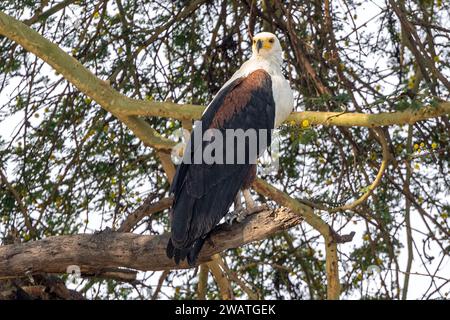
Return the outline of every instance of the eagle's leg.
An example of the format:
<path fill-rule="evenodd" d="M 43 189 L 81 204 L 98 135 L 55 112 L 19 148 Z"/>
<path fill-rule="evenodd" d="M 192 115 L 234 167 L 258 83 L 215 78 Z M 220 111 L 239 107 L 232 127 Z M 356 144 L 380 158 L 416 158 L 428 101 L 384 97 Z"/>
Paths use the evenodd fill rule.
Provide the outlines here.
<path fill-rule="evenodd" d="M 241 196 L 241 191 L 239 191 L 236 196 L 234 202 L 234 211 L 233 211 L 229 213 L 225 216 L 225 219 L 228 224 L 232 224 L 232 223 L 235 219 L 239 222 L 243 220 L 239 220 L 239 217 L 243 214 L 241 213 L 245 210 L 242 205 Z"/>
<path fill-rule="evenodd" d="M 250 189 L 247 188 L 242 190 L 243 195 L 245 200 L 246 208 L 242 208 L 242 204 L 239 205 L 238 210 L 237 208 L 233 214 L 233 218 L 235 218 L 237 222 L 241 222 L 248 216 L 268 209 L 267 205 L 264 204 L 260 206 L 257 206 L 251 195 Z M 236 199 L 238 198 L 239 204 L 241 201 L 239 192 L 238 195 Z M 235 207 L 236 209 L 236 204 Z"/>
<path fill-rule="evenodd" d="M 250 189 L 242 189 L 242 193 L 244 197 L 246 206 L 245 205 L 245 209 L 242 204 L 241 197 L 241 191 L 239 191 L 235 198 L 234 203 L 234 211 L 228 213 L 225 217 L 226 222 L 231 225 L 234 220 L 238 222 L 242 222 L 248 216 L 268 209 L 268 205 L 264 204 L 260 206 L 257 206 L 251 195 Z"/>
<path fill-rule="evenodd" d="M 243 192 L 244 197 L 246 205 L 246 215 L 243 217 L 253 214 L 269 209 L 267 205 L 263 204 L 259 206 L 256 205 L 254 200 L 253 199 L 251 194 L 250 189 L 244 189 Z"/>
<path fill-rule="evenodd" d="M 249 189 L 244 189 L 243 192 L 244 197 L 246 205 L 247 210 L 251 209 L 252 208 L 256 207 L 256 205 L 253 199 Z"/>

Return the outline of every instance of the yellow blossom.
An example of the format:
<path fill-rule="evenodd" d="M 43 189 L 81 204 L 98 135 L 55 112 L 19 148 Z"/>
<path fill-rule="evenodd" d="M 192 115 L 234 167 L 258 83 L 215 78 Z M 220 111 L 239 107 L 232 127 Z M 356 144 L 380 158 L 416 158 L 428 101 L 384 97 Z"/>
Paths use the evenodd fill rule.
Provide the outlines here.
<path fill-rule="evenodd" d="M 408 81 L 408 87 L 409 89 L 413 89 L 415 84 L 415 80 L 416 80 L 415 76 L 411 76 Z"/>
<path fill-rule="evenodd" d="M 309 120 L 306 119 L 302 121 L 302 127 L 306 128 L 309 127 L 310 123 Z"/>
<path fill-rule="evenodd" d="M 436 149 L 437 147 L 437 143 L 433 142 L 431 145 L 432 149 Z"/>

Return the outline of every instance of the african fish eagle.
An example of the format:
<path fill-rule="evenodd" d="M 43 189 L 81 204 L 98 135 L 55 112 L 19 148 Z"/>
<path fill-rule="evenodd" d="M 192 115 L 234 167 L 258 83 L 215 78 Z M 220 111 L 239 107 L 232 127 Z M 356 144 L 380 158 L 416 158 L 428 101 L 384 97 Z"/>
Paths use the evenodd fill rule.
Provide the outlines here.
<path fill-rule="evenodd" d="M 188 163 L 182 162 L 178 167 L 170 190 L 174 200 L 171 211 L 171 237 L 167 246 L 167 256 L 174 259 L 177 264 L 186 258 L 189 265 L 194 266 L 206 238 L 212 230 L 227 213 L 231 205 L 235 199 L 235 210 L 242 211 L 239 190 L 243 193 L 247 210 L 255 207 L 249 189 L 256 175 L 256 166 L 247 155 L 245 163 Z M 284 121 L 293 109 L 293 94 L 289 84 L 282 74 L 282 51 L 279 40 L 273 33 L 263 32 L 254 36 L 252 40 L 252 56 L 223 86 L 205 110 L 200 121 L 202 134 L 208 129 L 215 129 L 224 132 L 228 129 L 258 130 L 265 129 L 268 134 L 268 141 L 264 148 L 270 146 L 271 132 Z M 194 141 L 197 130 L 192 130 L 190 142 Z M 259 148 L 254 159 L 265 151 Z M 194 152 L 192 148 L 186 148 L 185 153 Z M 203 147 L 211 142 L 203 141 Z"/>

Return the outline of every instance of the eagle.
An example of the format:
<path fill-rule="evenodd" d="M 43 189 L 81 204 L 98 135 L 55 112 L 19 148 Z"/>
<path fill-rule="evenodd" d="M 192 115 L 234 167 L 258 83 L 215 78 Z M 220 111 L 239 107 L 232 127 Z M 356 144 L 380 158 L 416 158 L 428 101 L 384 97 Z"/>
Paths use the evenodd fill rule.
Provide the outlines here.
<path fill-rule="evenodd" d="M 281 67 L 282 63 L 282 49 L 278 39 L 273 33 L 263 32 L 255 35 L 252 39 L 252 55 L 222 87 L 205 110 L 200 120 L 195 125 L 184 153 L 183 160 L 177 168 L 170 190 L 173 199 L 173 203 L 170 214 L 171 220 L 171 236 L 168 242 L 166 251 L 168 258 L 175 260 L 176 264 L 186 259 L 190 266 L 195 266 L 198 255 L 208 235 L 223 218 L 229 218 L 228 211 L 234 201 L 235 216 L 239 222 L 256 206 L 249 189 L 256 176 L 256 159 L 270 146 L 272 131 L 286 119 L 293 109 L 293 93 L 288 82 L 283 75 Z M 245 132 L 252 130 L 264 133 L 257 136 L 255 153 L 245 150 L 254 147 L 255 141 L 244 140 L 244 151 L 235 146 L 223 143 L 223 147 L 214 151 L 224 152 L 224 156 L 232 154 L 232 161 L 192 161 L 196 151 L 206 147 L 216 141 L 217 134 L 226 134 L 231 130 Z M 213 131 L 212 138 L 200 141 L 200 147 L 192 142 L 199 141 L 199 137 L 205 135 L 208 130 Z M 240 191 L 242 191 L 247 209 L 243 209 Z M 235 161 L 244 152 L 244 161 Z M 233 213 L 229 220 L 233 221 Z"/>

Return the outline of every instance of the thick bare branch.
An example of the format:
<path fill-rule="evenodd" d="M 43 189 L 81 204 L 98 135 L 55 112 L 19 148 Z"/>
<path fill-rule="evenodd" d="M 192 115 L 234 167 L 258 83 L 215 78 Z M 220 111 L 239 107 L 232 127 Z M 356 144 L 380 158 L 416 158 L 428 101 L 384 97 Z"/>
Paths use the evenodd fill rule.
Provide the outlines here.
<path fill-rule="evenodd" d="M 170 270 L 180 268 L 188 268 L 186 262 L 176 266 L 174 261 L 167 258 L 165 251 L 170 234 L 164 234 L 159 236 L 141 235 L 108 231 L 94 234 L 84 234 L 50 237 L 42 240 L 18 244 L 0 246 L 0 277 L 20 276 L 36 273 L 65 273 L 68 265 L 80 265 L 81 271 L 88 270 L 122 267 L 140 270 Z M 219 225 L 211 236 L 211 241 L 207 241 L 199 256 L 198 264 L 209 261 L 213 255 L 228 249 L 239 247 L 250 242 L 263 239 L 279 231 L 298 225 L 302 220 L 300 216 L 285 208 L 274 210 L 265 211 L 249 217 L 242 223 L 231 225 Z"/>

